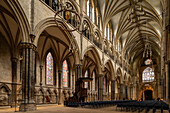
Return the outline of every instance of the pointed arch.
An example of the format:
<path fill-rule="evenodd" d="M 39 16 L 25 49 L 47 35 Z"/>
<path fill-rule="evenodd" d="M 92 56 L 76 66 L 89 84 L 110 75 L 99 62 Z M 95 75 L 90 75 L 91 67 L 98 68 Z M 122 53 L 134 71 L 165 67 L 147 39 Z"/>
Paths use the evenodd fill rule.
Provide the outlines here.
<path fill-rule="evenodd" d="M 57 27 L 53 17 L 48 17 L 50 18 L 46 18 L 41 21 L 35 26 L 35 31 L 34 29 L 35 33 L 35 37 L 36 35 L 34 43 L 36 46 L 38 44 L 38 40 L 40 36 L 41 33 L 47 28 L 52 27 L 56 27 L 56 31 L 57 30 L 59 30 L 66 36 L 64 37 L 68 39 L 66 40 L 70 43 L 71 42 L 71 38 L 75 37 L 74 36 L 71 32 L 63 31 L 61 29 L 57 29 L 59 27 Z M 60 19 L 57 19 L 58 24 L 62 27 L 66 29 L 69 29 L 69 26 L 64 22 L 63 21 L 63 20 L 59 18 Z"/>
<path fill-rule="evenodd" d="M 116 76 L 119 77 L 120 77 L 120 83 L 124 82 L 123 81 L 122 75 L 122 71 L 121 71 L 120 67 L 119 67 L 116 72 Z"/>
<path fill-rule="evenodd" d="M 96 48 L 92 46 L 90 46 L 86 48 L 83 52 L 82 56 L 86 56 L 84 55 L 88 53 L 87 52 L 91 53 L 92 54 L 95 61 L 93 62 L 95 62 L 97 66 L 97 70 L 95 70 L 99 73 L 101 73 L 102 72 L 101 67 L 101 59 L 98 52 Z"/>
<path fill-rule="evenodd" d="M 19 25 L 19 28 L 20 26 L 22 36 L 20 37 L 22 37 L 22 41 L 25 41 L 23 42 L 28 41 L 30 40 L 28 38 L 31 32 L 30 31 L 31 28 L 28 20 L 25 13 L 24 12 L 24 11 L 21 6 L 19 2 L 17 0 L 13 0 L 11 1 L 7 1 L 9 6 L 10 6 L 10 7 L 12 11 L 13 13 L 14 11 L 14 16 Z"/>
<path fill-rule="evenodd" d="M 45 92 L 43 88 L 41 86 L 38 91 L 38 92 L 42 92 L 43 96 L 45 93 Z"/>
<path fill-rule="evenodd" d="M 94 28 L 93 24 L 92 24 L 90 19 L 88 18 L 90 17 L 84 17 L 82 21 L 84 22 L 85 20 L 89 26 L 90 33 L 94 32 L 93 31 L 93 26 Z"/>
<path fill-rule="evenodd" d="M 51 18 L 47 18 L 39 22 L 36 26 L 34 32 L 35 30 L 35 37 L 36 35 L 34 43 L 37 47 L 38 43 L 38 41 L 40 37 L 40 34 L 42 34 L 42 32 L 46 29 L 50 27 L 56 27 L 56 31 L 58 30 L 64 34 L 64 36 L 63 34 L 64 38 L 66 38 L 67 42 L 65 42 L 68 46 L 71 42 L 75 47 L 76 48 L 77 48 L 76 56 L 78 57 L 80 56 L 79 54 L 80 52 L 79 47 L 74 35 L 73 36 L 72 32 L 63 31 L 59 29 L 56 25 L 54 21 L 54 18 L 50 17 Z M 58 19 L 57 21 L 62 27 L 66 29 L 69 28 L 67 24 L 66 23 L 61 20 L 63 19 Z"/>
<path fill-rule="evenodd" d="M 3 82 L 0 86 L 0 89 L 5 88 L 6 92 L 9 93 L 11 92 L 10 88 L 4 83 Z"/>
<path fill-rule="evenodd" d="M 111 77 L 111 80 L 114 80 L 115 78 L 115 72 L 113 64 L 109 58 L 105 63 L 106 64 L 104 64 L 106 68 L 109 68 L 111 76 L 110 74 Z"/>

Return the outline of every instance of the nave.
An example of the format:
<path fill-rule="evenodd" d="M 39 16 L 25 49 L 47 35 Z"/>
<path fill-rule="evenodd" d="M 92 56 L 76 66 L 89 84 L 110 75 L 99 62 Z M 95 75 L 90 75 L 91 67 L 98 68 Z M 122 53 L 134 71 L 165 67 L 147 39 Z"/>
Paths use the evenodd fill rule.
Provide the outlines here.
<path fill-rule="evenodd" d="M 14 108 L 19 106 L 19 111 L 34 111 L 41 106 L 47 106 L 52 104 L 57 105 L 63 105 L 71 103 L 75 104 L 80 102 L 86 104 L 99 102 L 106 105 L 111 101 L 150 101 L 159 99 L 165 103 L 170 104 L 170 21 L 170 0 L 1 0 L 0 5 L 0 107 L 9 107 Z"/>

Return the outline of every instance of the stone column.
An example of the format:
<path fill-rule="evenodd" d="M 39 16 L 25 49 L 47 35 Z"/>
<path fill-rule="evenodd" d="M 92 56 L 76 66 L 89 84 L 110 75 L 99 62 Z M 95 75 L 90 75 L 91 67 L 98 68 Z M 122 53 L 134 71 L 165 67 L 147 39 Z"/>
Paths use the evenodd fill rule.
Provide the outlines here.
<path fill-rule="evenodd" d="M 140 92 L 139 87 L 139 83 L 137 81 L 136 86 L 136 97 L 138 101 L 140 98 Z M 153 91 L 153 93 L 154 93 L 154 92 Z"/>
<path fill-rule="evenodd" d="M 166 69 L 167 79 L 167 100 L 170 104 L 170 0 L 165 1 L 168 2 L 166 4 L 167 6 L 166 17 L 167 15 L 166 20 L 166 32 L 167 30 L 165 42 L 166 48 L 166 55 L 165 53 L 166 57 L 165 55 L 166 60 L 167 70 Z"/>
<path fill-rule="evenodd" d="M 82 73 L 81 75 L 82 71 L 82 65 L 80 64 L 76 64 L 76 68 L 75 75 L 76 73 L 75 80 L 76 81 L 80 78 L 82 77 Z"/>
<path fill-rule="evenodd" d="M 75 77 L 73 73 L 72 78 L 72 90 L 74 93 L 75 89 Z"/>
<path fill-rule="evenodd" d="M 130 99 L 133 99 L 133 84 L 130 84 Z"/>
<path fill-rule="evenodd" d="M 36 63 L 35 65 L 36 57 L 36 50 L 35 52 L 36 48 L 35 45 L 34 45 L 31 43 L 21 43 L 22 54 L 23 58 L 22 65 L 21 71 L 22 69 L 22 95 L 23 101 L 20 106 L 19 110 L 22 111 L 31 111 L 36 110 L 36 105 L 34 99 L 35 80 L 35 76 L 36 72 L 35 74 L 36 66 L 35 68 Z"/>
<path fill-rule="evenodd" d="M 166 76 L 165 74 L 166 78 L 166 83 L 167 81 L 166 86 L 166 90 L 165 88 L 166 92 L 166 101 L 170 103 L 170 60 L 166 62 L 166 66 L 167 70 L 166 71 Z"/>
<path fill-rule="evenodd" d="M 137 99 L 136 96 L 137 98 L 136 88 L 136 84 L 134 82 L 133 89 L 133 99 L 137 100 Z"/>
<path fill-rule="evenodd" d="M 112 81 L 108 81 L 107 89 L 108 88 L 107 90 L 108 94 L 108 101 L 110 98 L 110 82 Z"/>
<path fill-rule="evenodd" d="M 117 87 L 117 91 L 118 89 L 117 94 L 117 100 L 120 100 L 120 83 Z"/>
<path fill-rule="evenodd" d="M 112 80 L 111 83 L 111 100 L 114 100 L 115 98 L 115 80 Z"/>
<path fill-rule="evenodd" d="M 42 65 L 38 66 L 40 67 L 40 85 L 42 85 L 42 72 L 43 66 Z"/>
<path fill-rule="evenodd" d="M 79 84 L 78 79 L 82 77 L 82 65 L 80 64 L 76 64 L 76 68 L 75 75 L 76 73 L 75 78 L 75 91 L 77 94 L 80 90 L 80 82 Z"/>
<path fill-rule="evenodd" d="M 166 89 L 166 93 L 167 95 L 166 99 L 170 104 L 170 0 L 166 0 L 166 7 L 167 5 L 166 11 L 165 18 L 164 16 L 165 22 L 165 27 L 166 31 L 165 40 L 164 46 L 165 44 L 165 54 L 166 68 L 166 73 L 165 77 L 166 75 L 166 80 L 167 84 L 165 85 L 167 85 Z"/>
<path fill-rule="evenodd" d="M 123 84 L 120 84 L 120 92 L 119 97 L 120 95 L 120 100 L 123 100 Z"/>
<path fill-rule="evenodd" d="M 59 79 L 58 84 L 59 94 L 58 99 L 58 103 L 59 105 L 63 104 L 62 91 L 62 70 L 58 70 L 58 81 Z"/>
<path fill-rule="evenodd" d="M 125 99 L 128 99 L 128 88 L 126 84 L 125 87 Z"/>
<path fill-rule="evenodd" d="M 78 78 L 78 74 L 79 70 L 78 72 L 79 68 L 77 64 L 75 66 L 75 80 L 76 82 Z"/>
<path fill-rule="evenodd" d="M 164 72 L 163 85 L 163 99 L 166 100 L 166 78 L 167 80 L 166 75 Z"/>
<path fill-rule="evenodd" d="M 99 74 L 98 78 L 99 82 L 98 95 L 98 100 L 103 100 L 103 81 L 104 75 L 103 74 Z"/>
<path fill-rule="evenodd" d="M 168 66 L 168 101 L 170 104 L 170 61 L 169 59 Z"/>
<path fill-rule="evenodd" d="M 161 87 L 162 82 L 161 77 L 158 77 L 158 97 L 161 98 L 162 97 L 161 92 L 162 94 L 162 87 L 161 89 L 162 85 Z"/>
<path fill-rule="evenodd" d="M 11 102 L 11 107 L 14 107 L 16 103 L 17 95 L 17 65 L 18 59 L 13 57 L 11 58 L 12 66 L 12 93 L 11 98 L 12 104 Z"/>
<path fill-rule="evenodd" d="M 127 89 L 127 99 L 130 100 L 130 86 L 128 84 Z"/>

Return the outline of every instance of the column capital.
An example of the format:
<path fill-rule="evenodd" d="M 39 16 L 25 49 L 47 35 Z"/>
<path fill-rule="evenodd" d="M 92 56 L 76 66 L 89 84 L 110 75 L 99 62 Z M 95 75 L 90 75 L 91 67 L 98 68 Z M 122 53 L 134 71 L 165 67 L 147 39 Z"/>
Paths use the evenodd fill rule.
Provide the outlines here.
<path fill-rule="evenodd" d="M 29 48 L 34 50 L 35 52 L 37 48 L 33 43 L 22 42 L 20 45 L 21 50 L 22 49 Z"/>
<path fill-rule="evenodd" d="M 75 64 L 76 67 L 78 67 L 82 66 L 82 64 Z"/>
<path fill-rule="evenodd" d="M 99 76 L 97 77 L 104 77 L 104 74 L 102 73 L 97 75 Z"/>

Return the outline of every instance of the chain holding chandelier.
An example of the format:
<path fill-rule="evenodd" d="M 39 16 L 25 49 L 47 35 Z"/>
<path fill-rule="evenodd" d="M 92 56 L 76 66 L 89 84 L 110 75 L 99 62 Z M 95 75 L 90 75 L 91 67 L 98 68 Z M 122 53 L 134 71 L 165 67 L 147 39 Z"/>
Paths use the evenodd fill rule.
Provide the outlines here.
<path fill-rule="evenodd" d="M 146 12 L 144 11 L 140 1 L 138 0 L 132 0 L 131 5 L 131 11 L 129 15 L 128 16 L 128 20 L 132 23 L 134 23 L 140 20 L 140 17 L 146 15 Z"/>

